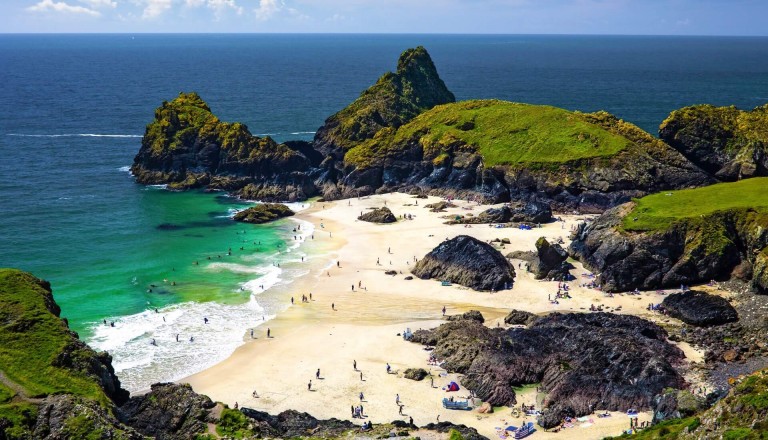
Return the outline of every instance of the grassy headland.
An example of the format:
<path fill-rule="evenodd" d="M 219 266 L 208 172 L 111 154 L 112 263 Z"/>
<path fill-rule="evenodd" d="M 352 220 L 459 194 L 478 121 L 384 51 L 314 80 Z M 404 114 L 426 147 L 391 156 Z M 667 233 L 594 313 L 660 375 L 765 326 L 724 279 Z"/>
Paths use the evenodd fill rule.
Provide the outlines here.
<path fill-rule="evenodd" d="M 665 229 L 675 222 L 688 219 L 695 219 L 718 212 L 730 210 L 750 210 L 760 214 L 768 213 L 768 178 L 754 178 L 730 183 L 722 183 L 699 188 L 658 193 L 647 196 L 635 201 L 636 205 L 631 212 L 623 218 L 623 229 L 629 231 L 656 231 Z"/>

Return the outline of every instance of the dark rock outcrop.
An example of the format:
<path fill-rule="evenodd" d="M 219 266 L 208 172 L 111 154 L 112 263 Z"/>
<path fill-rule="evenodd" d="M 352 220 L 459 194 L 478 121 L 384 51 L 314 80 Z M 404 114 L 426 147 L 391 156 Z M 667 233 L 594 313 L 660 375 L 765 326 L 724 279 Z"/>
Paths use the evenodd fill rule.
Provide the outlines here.
<path fill-rule="evenodd" d="M 512 259 L 517 259 L 522 260 L 526 262 L 531 262 L 537 257 L 537 253 L 533 251 L 512 251 L 507 254 L 505 258 Z"/>
<path fill-rule="evenodd" d="M 398 220 L 388 207 L 381 207 L 377 208 L 358 216 L 358 219 L 363 221 L 375 223 L 393 223 Z"/>
<path fill-rule="evenodd" d="M 420 381 L 427 377 L 430 374 L 422 368 L 409 368 L 405 370 L 404 375 L 405 378 L 416 381 Z"/>
<path fill-rule="evenodd" d="M 669 315 L 679 319 L 688 324 L 699 326 L 719 325 L 737 321 L 738 317 L 737 312 L 725 298 L 703 292 L 690 290 L 685 292 L 673 294 L 666 297 L 660 305 Z"/>
<path fill-rule="evenodd" d="M 673 111 L 662 123 L 659 130 L 660 138 L 676 149 L 701 168 L 714 175 L 720 180 L 733 181 L 744 178 L 768 175 L 768 130 L 768 105 L 756 108 L 750 111 L 742 111 L 733 106 L 727 107 L 715 107 L 711 105 L 697 105 Z"/>
<path fill-rule="evenodd" d="M 510 386 L 537 383 L 549 394 L 545 405 L 548 409 L 539 422 L 545 429 L 554 426 L 566 415 L 584 416 L 596 409 L 619 410 L 651 408 L 654 397 L 668 387 L 681 388 L 686 383 L 673 366 L 684 359 L 683 352 L 666 341 L 667 332 L 651 322 L 633 316 L 602 313 L 580 314 L 553 314 L 537 319 L 528 329 L 488 328 L 473 320 L 451 321 L 435 329 L 415 331 L 412 341 L 435 346 L 434 355 L 445 361 L 444 368 L 463 374 L 462 384 L 493 405 L 511 405 L 516 403 L 515 391 Z"/>
<path fill-rule="evenodd" d="M 666 420 L 683 418 L 691 416 L 705 409 L 706 409 L 706 400 L 686 390 L 677 390 L 669 389 L 654 398 L 653 411 L 653 424 Z"/>
<path fill-rule="evenodd" d="M 539 200 L 529 200 L 521 206 L 513 209 L 511 212 L 510 221 L 515 222 L 544 223 L 547 223 L 553 220 L 550 204 Z"/>
<path fill-rule="evenodd" d="M 291 216 L 295 214 L 290 208 L 282 204 L 272 203 L 262 203 L 238 212 L 233 217 L 235 221 L 256 224 L 260 224 L 286 217 Z"/>
<path fill-rule="evenodd" d="M 464 440 L 488 440 L 488 438 L 478 433 L 476 429 L 462 425 L 457 425 L 450 422 L 443 421 L 438 423 L 429 423 L 421 428 L 442 433 L 447 433 L 453 430 L 459 432 Z"/>
<path fill-rule="evenodd" d="M 491 246 L 470 236 L 461 235 L 449 240 L 444 241 L 424 257 L 418 261 L 412 271 L 414 275 L 422 279 L 436 279 L 459 284 L 477 290 L 499 290 L 511 288 L 514 281 L 515 272 L 508 260 L 500 253 Z"/>
<path fill-rule="evenodd" d="M 224 123 L 212 114 L 207 104 L 196 93 L 180 94 L 176 99 L 164 103 L 155 112 L 155 119 L 147 126 L 140 149 L 130 170 L 141 184 L 168 184 L 170 189 L 184 189 L 202 187 L 225 190 L 239 194 L 240 190 L 245 198 L 279 201 L 286 200 L 302 200 L 314 194 L 316 189 L 308 172 L 312 163 L 297 147 L 291 148 L 268 137 L 260 138 L 252 135 L 246 126 L 240 123 Z"/>
<path fill-rule="evenodd" d="M 118 415 L 121 422 L 132 427 L 144 435 L 159 439 L 174 440 L 181 440 L 193 438 L 197 434 L 206 432 L 210 410 L 216 405 L 206 396 L 195 393 L 189 384 L 158 383 L 152 385 L 149 393 L 131 398 L 127 403 L 119 408 Z"/>
<path fill-rule="evenodd" d="M 257 425 L 254 430 L 260 433 L 260 437 L 273 438 L 286 438 L 309 437 L 317 438 L 330 437 L 337 437 L 347 431 L 360 428 L 352 422 L 333 418 L 328 420 L 319 420 L 306 413 L 290 410 L 284 411 L 274 416 L 265 412 L 243 407 L 240 411 Z"/>
<path fill-rule="evenodd" d="M 479 311 L 475 310 L 471 310 L 460 315 L 454 315 L 448 316 L 447 321 L 469 320 L 473 320 L 482 324 L 486 321 L 483 316 Z"/>
<path fill-rule="evenodd" d="M 738 209 L 719 211 L 699 217 L 677 222 L 662 230 L 647 232 L 625 232 L 622 227 L 623 218 L 632 211 L 632 203 L 610 209 L 591 223 L 580 225 L 569 247 L 569 254 L 583 263 L 586 268 L 599 274 L 598 282 L 606 292 L 627 291 L 634 289 L 649 290 L 725 279 L 729 278 L 736 267 L 747 260 L 755 268 L 751 283 L 758 293 L 768 292 L 767 261 L 768 232 L 764 215 L 751 209 Z"/>
<path fill-rule="evenodd" d="M 536 256 L 531 262 L 530 267 L 530 271 L 534 273 L 535 279 L 542 279 L 562 281 L 566 281 L 571 279 L 570 270 L 573 266 L 567 262 L 568 254 L 559 244 L 550 244 L 544 237 L 540 237 L 535 244 L 537 251 Z"/>
<path fill-rule="evenodd" d="M 526 311 L 516 310 L 512 310 L 504 319 L 505 324 L 512 325 L 524 325 L 528 326 L 535 322 L 539 317 L 532 313 Z"/>
<path fill-rule="evenodd" d="M 71 395 L 66 394 L 48 397 L 39 405 L 32 438 L 39 440 L 86 439 L 110 439 L 145 440 L 146 438 L 134 429 L 121 424 L 110 412 L 95 401 Z M 20 438 L 14 436 L 4 437 L 4 431 L 0 430 L 0 438 Z"/>

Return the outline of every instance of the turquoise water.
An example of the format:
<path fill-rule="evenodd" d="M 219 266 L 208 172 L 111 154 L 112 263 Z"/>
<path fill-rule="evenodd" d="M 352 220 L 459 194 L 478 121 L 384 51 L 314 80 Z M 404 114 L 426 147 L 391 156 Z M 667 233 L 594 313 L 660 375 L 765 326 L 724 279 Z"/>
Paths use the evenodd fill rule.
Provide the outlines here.
<path fill-rule="evenodd" d="M 768 103 L 768 38 L 453 35 L 142 35 L 0 35 L 0 267 L 19 267 L 51 282 L 63 314 L 88 343 L 111 352 L 121 377 L 131 390 L 192 373 L 223 358 L 242 342 L 248 328 L 265 322 L 281 308 L 257 286 L 284 285 L 302 273 L 302 265 L 293 263 L 305 252 L 293 238 L 293 219 L 264 226 L 239 226 L 226 217 L 246 205 L 219 194 L 177 193 L 136 185 L 126 170 L 140 146 L 141 137 L 157 106 L 184 91 L 197 91 L 223 121 L 244 121 L 254 134 L 273 136 L 276 140 L 310 139 L 325 118 L 347 105 L 384 72 L 394 69 L 398 55 L 407 48 L 422 44 L 429 50 L 440 74 L 457 99 L 492 98 L 557 106 L 580 111 L 606 110 L 654 134 L 668 112 L 685 105 L 704 103 L 750 108 Z M 103 325 L 103 320 L 116 321 L 115 327 Z"/>

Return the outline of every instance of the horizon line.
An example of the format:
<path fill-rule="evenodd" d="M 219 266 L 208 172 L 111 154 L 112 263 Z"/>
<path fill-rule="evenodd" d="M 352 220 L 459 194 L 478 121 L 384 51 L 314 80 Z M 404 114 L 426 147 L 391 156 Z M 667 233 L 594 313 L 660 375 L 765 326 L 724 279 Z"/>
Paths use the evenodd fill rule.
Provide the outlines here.
<path fill-rule="evenodd" d="M 739 35 L 707 34 L 622 34 L 600 33 L 466 33 L 432 32 L 428 33 L 412 32 L 291 32 L 162 32 L 150 31 L 128 32 L 6 32 L 0 31 L 0 35 L 134 35 L 285 35 L 314 35 L 347 36 L 361 35 L 370 36 L 491 36 L 561 36 L 584 37 L 662 37 L 685 38 L 767 38 L 768 34 L 762 35 L 743 34 Z"/>

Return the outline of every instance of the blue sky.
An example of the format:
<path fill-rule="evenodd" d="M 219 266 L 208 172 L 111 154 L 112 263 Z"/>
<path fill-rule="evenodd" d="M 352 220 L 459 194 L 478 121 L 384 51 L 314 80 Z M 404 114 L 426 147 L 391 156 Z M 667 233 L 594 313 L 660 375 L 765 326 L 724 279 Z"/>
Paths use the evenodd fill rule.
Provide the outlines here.
<path fill-rule="evenodd" d="M 129 32 L 245 32 L 434 33 L 572 34 L 693 35 L 768 35 L 768 0 L 1 0 L 0 5 L 0 32 Z"/>

